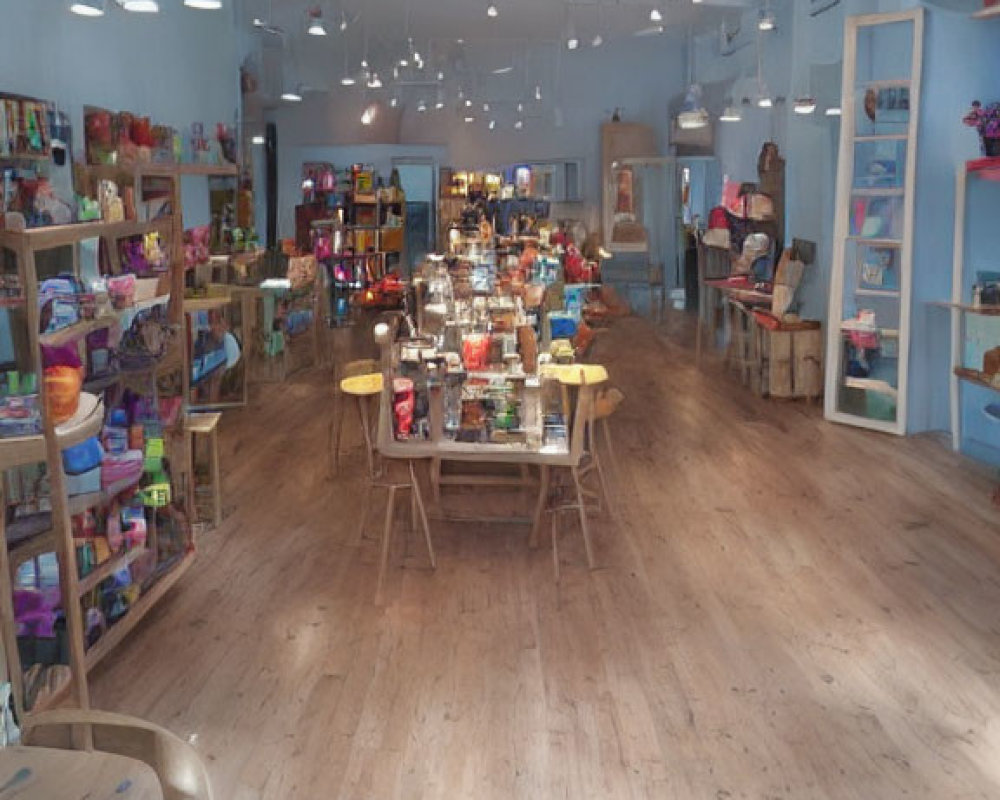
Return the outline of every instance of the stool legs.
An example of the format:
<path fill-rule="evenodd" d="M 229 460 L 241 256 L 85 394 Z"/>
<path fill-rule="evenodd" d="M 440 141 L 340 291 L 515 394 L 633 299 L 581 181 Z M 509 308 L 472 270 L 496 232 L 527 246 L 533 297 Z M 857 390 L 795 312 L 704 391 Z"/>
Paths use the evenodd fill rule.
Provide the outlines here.
<path fill-rule="evenodd" d="M 540 466 L 539 486 L 539 490 L 536 502 L 533 524 L 529 542 L 529 546 L 533 549 L 538 547 L 542 521 L 548 497 L 550 482 L 550 468 L 545 465 Z"/>
<path fill-rule="evenodd" d="M 396 486 L 389 486 L 384 528 L 381 543 L 379 567 L 375 599 L 376 605 L 381 603 L 386 570 L 388 564 L 389 546 L 391 537 L 396 490 Z"/>
<path fill-rule="evenodd" d="M 412 491 L 422 526 L 430 562 L 433 569 L 436 569 L 436 559 L 431 538 L 430 530 L 422 495 L 417 477 L 415 471 L 413 462 L 409 461 L 409 468 Z"/>
<path fill-rule="evenodd" d="M 588 565 L 589 569 L 595 569 L 595 564 L 586 512 L 585 499 L 578 468 L 574 467 L 571 470 L 573 481 L 576 492 L 577 506 L 584 542 Z"/>
<path fill-rule="evenodd" d="M 380 484 L 389 490 L 383 530 L 380 544 L 379 565 L 375 599 L 376 604 L 381 604 L 388 562 L 392 534 L 397 493 L 407 489 L 412 491 L 411 514 L 415 514 L 420 523 L 424 537 L 429 559 L 432 569 L 436 569 L 436 557 L 432 542 L 429 523 L 413 461 L 408 461 L 409 482 L 391 483 Z M 367 501 L 364 518 L 367 519 Z"/>
<path fill-rule="evenodd" d="M 222 525 L 223 516 L 221 490 L 221 472 L 220 465 L 217 428 L 213 430 L 210 436 L 211 458 L 211 475 L 213 494 L 213 502 L 214 524 L 217 529 Z"/>

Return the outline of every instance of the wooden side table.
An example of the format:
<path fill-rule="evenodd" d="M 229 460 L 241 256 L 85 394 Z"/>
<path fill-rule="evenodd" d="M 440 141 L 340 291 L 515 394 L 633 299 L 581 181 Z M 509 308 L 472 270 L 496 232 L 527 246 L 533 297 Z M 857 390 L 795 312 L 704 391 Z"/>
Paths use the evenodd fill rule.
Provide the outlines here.
<path fill-rule="evenodd" d="M 223 517 L 221 487 L 221 475 L 218 442 L 218 432 L 217 427 L 222 415 L 221 412 L 190 413 L 185 417 L 184 426 L 184 431 L 192 436 L 192 476 L 194 472 L 193 458 L 195 454 L 194 437 L 201 436 L 209 436 L 210 458 L 210 477 L 212 485 L 213 515 L 213 525 L 217 528 L 221 525 Z"/>

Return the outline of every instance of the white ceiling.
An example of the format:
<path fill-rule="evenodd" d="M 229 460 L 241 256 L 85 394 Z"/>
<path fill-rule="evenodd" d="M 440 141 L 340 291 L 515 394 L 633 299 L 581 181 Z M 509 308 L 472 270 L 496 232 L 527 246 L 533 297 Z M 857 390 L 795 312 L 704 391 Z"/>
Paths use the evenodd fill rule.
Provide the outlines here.
<path fill-rule="evenodd" d="M 406 85 L 432 84 L 441 70 L 451 91 L 482 85 L 492 79 L 493 70 L 509 67 L 533 76 L 529 82 L 553 85 L 560 60 L 566 69 L 574 55 L 564 48 L 570 30 L 580 39 L 580 49 L 588 49 L 598 33 L 609 51 L 616 45 L 626 45 L 637 33 L 652 28 L 650 14 L 655 2 L 663 17 L 664 36 L 675 41 L 694 34 L 718 29 L 722 22 L 735 20 L 745 8 L 760 5 L 762 0 L 654 0 L 493 0 L 499 13 L 495 19 L 485 13 L 490 0 L 238 0 L 237 23 L 256 43 L 264 95 L 276 96 L 289 75 L 318 91 L 336 90 L 345 70 L 356 74 L 364 57 L 389 89 L 393 88 L 392 70 L 400 57 L 407 55 L 409 38 L 425 62 L 424 70 L 403 69 L 396 83 L 404 93 Z M 329 35 L 322 38 L 305 34 L 310 10 L 321 12 Z M 348 22 L 345 32 L 339 29 L 342 19 Z M 255 18 L 266 27 L 253 27 Z"/>

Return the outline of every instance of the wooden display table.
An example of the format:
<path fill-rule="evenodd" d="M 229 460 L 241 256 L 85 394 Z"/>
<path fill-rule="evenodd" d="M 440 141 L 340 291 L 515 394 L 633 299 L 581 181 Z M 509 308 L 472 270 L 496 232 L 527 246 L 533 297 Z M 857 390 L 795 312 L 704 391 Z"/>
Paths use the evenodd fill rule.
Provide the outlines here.
<path fill-rule="evenodd" d="M 193 437 L 206 435 L 209 439 L 210 455 L 210 476 L 212 491 L 213 523 L 216 528 L 220 526 L 223 518 L 221 490 L 221 475 L 218 444 L 218 424 L 222 416 L 221 412 L 190 413 L 184 417 L 184 431 Z M 193 461 L 196 449 L 192 441 L 191 453 Z M 194 466 L 192 462 L 192 476 L 194 473 Z"/>

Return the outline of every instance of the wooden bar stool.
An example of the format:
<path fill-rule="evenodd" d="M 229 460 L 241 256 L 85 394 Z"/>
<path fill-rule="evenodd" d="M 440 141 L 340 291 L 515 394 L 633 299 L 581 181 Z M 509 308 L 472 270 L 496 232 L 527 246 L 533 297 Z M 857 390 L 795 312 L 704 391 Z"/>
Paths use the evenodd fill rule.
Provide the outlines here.
<path fill-rule="evenodd" d="M 217 529 L 221 524 L 223 519 L 221 485 L 221 476 L 218 441 L 218 424 L 222 416 L 220 412 L 187 413 L 184 422 L 184 432 L 192 436 L 192 444 L 191 457 L 193 462 L 195 451 L 194 444 L 197 436 L 207 436 L 209 440 L 210 454 L 210 477 L 212 489 L 213 524 Z M 192 476 L 194 471 L 192 462 Z"/>
<path fill-rule="evenodd" d="M 368 409 L 373 397 L 377 399 L 382 390 L 383 377 L 375 360 L 366 359 L 350 362 L 345 365 L 337 396 L 337 408 L 333 425 L 333 455 L 335 472 L 339 472 L 346 398 L 352 397 L 356 400 L 362 432 L 368 458 L 369 477 L 374 477 L 374 459 L 372 441 L 372 424 Z"/>
<path fill-rule="evenodd" d="M 597 500 L 599 510 L 606 508 L 613 519 L 617 520 L 612 510 L 611 497 L 605 472 L 597 446 L 596 437 L 596 428 L 597 418 L 595 414 L 596 404 L 592 396 L 588 406 L 588 413 L 584 418 L 582 463 L 579 469 L 580 478 L 583 479 L 593 472 L 598 476 L 599 493 L 589 492 L 586 493 Z M 596 388 L 606 384 L 610 378 L 604 365 L 588 364 L 573 364 L 571 365 L 545 365 L 544 372 L 556 377 L 562 388 L 565 419 L 570 420 L 570 407 L 569 392 L 571 388 L 577 389 L 578 395 L 584 385 L 592 395 Z M 610 436 L 605 428 L 606 437 L 610 447 Z"/>

